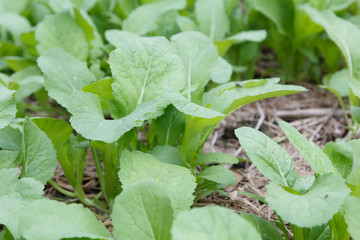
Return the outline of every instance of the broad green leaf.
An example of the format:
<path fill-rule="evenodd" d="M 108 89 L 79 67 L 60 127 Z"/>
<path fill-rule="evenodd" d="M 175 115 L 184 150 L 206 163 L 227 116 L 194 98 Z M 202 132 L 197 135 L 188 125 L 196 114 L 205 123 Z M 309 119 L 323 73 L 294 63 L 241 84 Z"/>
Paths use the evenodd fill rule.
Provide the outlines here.
<path fill-rule="evenodd" d="M 360 147 L 359 149 L 360 140 L 356 139 L 357 140 L 352 140 L 347 142 L 347 145 L 351 146 L 353 151 L 353 157 L 354 155 L 353 162 L 353 167 L 352 171 L 347 180 L 347 183 L 354 185 L 359 185 L 360 183 Z"/>
<path fill-rule="evenodd" d="M 170 231 L 173 219 L 173 211 L 170 198 L 166 190 L 152 181 L 138 181 L 129 185 L 115 200 L 112 216 L 112 223 L 114 227 L 114 233 L 115 239 L 142 240 L 165 240 L 170 239 Z"/>
<path fill-rule="evenodd" d="M 345 209 L 345 219 L 348 226 L 348 231 L 351 235 L 353 239 L 357 240 L 360 239 L 360 228 L 359 230 L 360 220 L 359 216 L 360 214 L 360 199 L 359 197 L 349 196 L 345 201 L 344 207 Z"/>
<path fill-rule="evenodd" d="M 189 170 L 183 167 L 161 162 L 152 155 L 136 151 L 135 152 L 123 151 L 121 156 L 120 163 L 119 179 L 122 183 L 123 188 L 125 189 L 133 183 L 140 180 L 151 180 L 158 184 L 166 190 L 170 197 L 174 212 L 175 216 L 181 211 L 189 209 L 193 202 L 194 196 L 192 195 L 196 186 L 195 181 L 195 177 L 191 174 Z"/>
<path fill-rule="evenodd" d="M 224 38 L 225 34 L 230 30 L 230 23 L 226 11 L 224 1 L 212 0 L 197 0 L 195 4 L 195 11 L 196 19 L 198 23 L 200 31 L 209 37 L 212 41 L 216 41 Z"/>
<path fill-rule="evenodd" d="M 349 85 L 350 77 L 349 70 L 347 69 L 343 69 L 339 71 L 338 71 L 335 73 L 334 74 L 326 75 L 323 80 L 324 84 L 327 88 L 330 88 L 338 92 L 341 97 L 348 97 L 349 95 Z"/>
<path fill-rule="evenodd" d="M 307 174 L 309 175 L 304 178 L 303 178 L 299 176 L 298 177 L 295 183 L 292 188 L 296 191 L 302 194 L 306 193 L 312 186 L 313 185 L 315 180 L 315 176 L 311 174 Z"/>
<path fill-rule="evenodd" d="M 228 169 L 222 166 L 209 166 L 211 167 L 207 168 L 198 174 L 197 176 L 204 179 L 218 183 L 224 186 L 228 186 L 236 184 L 236 177 L 233 172 L 232 172 Z"/>
<path fill-rule="evenodd" d="M 165 86 L 164 88 L 166 89 L 166 93 L 171 102 L 175 107 L 177 109 L 181 112 L 187 115 L 202 118 L 210 119 L 220 117 L 225 117 L 225 115 L 221 113 L 194 103 L 189 100 L 189 98 L 185 98 L 182 94 L 171 87 L 169 86 Z"/>
<path fill-rule="evenodd" d="M 181 32 L 192 31 L 197 31 L 199 30 L 197 25 L 191 18 L 183 16 L 178 16 L 176 20 L 177 23 L 181 30 Z"/>
<path fill-rule="evenodd" d="M 224 164 L 226 163 L 235 164 L 239 162 L 238 159 L 228 154 L 219 152 L 214 152 L 210 153 L 206 153 L 208 154 L 203 153 L 199 153 L 197 158 L 194 164 L 198 164 L 196 165 L 202 164 L 215 163 Z"/>
<path fill-rule="evenodd" d="M 261 233 L 267 237 L 267 239 L 276 240 L 283 240 L 283 238 L 279 231 L 271 222 L 264 219 L 260 217 L 249 213 L 243 212 L 242 211 L 240 215 L 249 222 Z"/>
<path fill-rule="evenodd" d="M 87 11 L 91 9 L 97 1 L 98 0 L 60 0 L 62 1 L 56 0 L 46 0 L 49 1 L 49 4 L 53 11 L 58 12 L 63 12 L 71 10 L 73 8 L 75 8 L 75 10 L 80 9 Z"/>
<path fill-rule="evenodd" d="M 0 170 L 0 223 L 6 226 L 11 232 L 15 239 L 20 239 L 20 235 L 18 231 L 19 227 L 20 227 L 19 222 L 20 215 L 25 208 L 34 200 L 42 198 L 43 190 L 43 185 L 39 182 L 32 178 L 26 178 L 18 179 L 18 173 L 19 171 L 16 167 L 11 169 L 4 169 Z"/>
<path fill-rule="evenodd" d="M 133 11 L 130 14 L 123 22 L 123 30 L 136 33 L 142 35 L 152 31 L 156 30 L 156 21 L 159 16 L 168 11 L 173 10 L 179 10 L 184 8 L 186 4 L 186 0 L 162 0 L 164 1 L 159 1 L 142 5 L 142 6 L 138 7 Z"/>
<path fill-rule="evenodd" d="M 121 47 L 122 42 L 123 40 L 127 40 L 131 38 L 139 37 L 139 35 L 135 33 L 131 32 L 124 31 L 120 30 L 112 29 L 111 30 L 107 30 L 105 33 L 105 37 L 107 41 L 111 44 L 116 47 Z"/>
<path fill-rule="evenodd" d="M 159 145 L 170 145 L 172 146 L 176 144 L 184 130 L 185 124 L 185 115 L 181 112 L 177 110 L 174 106 L 170 105 L 167 109 L 166 107 L 165 113 L 161 116 L 155 120 L 156 127 L 155 131 L 156 133 L 156 137 Z"/>
<path fill-rule="evenodd" d="M 15 118 L 16 112 L 16 105 L 13 96 L 14 91 L 7 89 L 4 85 L 0 84 L 0 129 L 6 127 Z"/>
<path fill-rule="evenodd" d="M 10 12 L 2 12 L 0 11 L 1 12 L 0 17 L 0 26 L 5 29 L 7 30 L 16 38 L 20 37 L 21 34 L 27 32 L 31 30 L 31 26 L 28 20 L 24 17 L 18 14 Z"/>
<path fill-rule="evenodd" d="M 22 101 L 29 96 L 44 87 L 44 78 L 40 76 L 32 76 L 21 80 L 17 82 L 19 85 L 19 87 L 15 93 L 14 96 L 15 101 L 18 103 Z"/>
<path fill-rule="evenodd" d="M 218 50 L 220 56 L 223 56 L 228 50 L 232 45 L 239 44 L 249 41 L 252 42 L 260 42 L 266 39 L 267 34 L 265 30 L 254 30 L 252 31 L 243 31 L 239 33 L 221 40 L 215 41 L 215 44 Z"/>
<path fill-rule="evenodd" d="M 7 168 L 15 168 L 19 166 L 20 162 L 19 153 L 21 146 L 22 137 L 22 133 L 18 129 L 12 128 L 9 126 L 6 127 L 1 129 L 0 130 L 0 169 Z"/>
<path fill-rule="evenodd" d="M 140 5 L 139 1 L 137 0 L 117 0 L 117 2 L 118 6 L 121 10 L 119 14 L 124 18 L 128 17 L 128 16 L 134 9 Z"/>
<path fill-rule="evenodd" d="M 85 86 L 82 90 L 85 92 L 90 92 L 97 95 L 99 98 L 101 103 L 101 107 L 106 110 L 108 110 L 110 101 L 113 99 L 111 84 L 112 84 L 113 80 L 112 78 L 107 78 L 103 79 Z"/>
<path fill-rule="evenodd" d="M 299 175 L 297 175 L 291 158 L 286 151 L 275 142 L 264 134 L 254 129 L 247 127 L 242 127 L 235 130 L 235 134 L 239 140 L 241 145 L 244 149 L 251 160 L 264 176 L 268 177 L 272 181 L 280 185 L 291 187 L 294 185 Z"/>
<path fill-rule="evenodd" d="M 357 79 L 353 79 L 349 81 L 349 86 L 352 91 L 356 96 L 360 97 L 360 81 L 356 80 Z"/>
<path fill-rule="evenodd" d="M 71 204 L 67 205 L 63 203 L 46 199 L 34 201 L 22 211 L 20 219 L 19 227 L 21 234 L 25 239 L 48 240 L 58 240 L 68 238 L 106 239 L 112 239 L 110 234 L 100 220 L 97 220 L 93 213 L 88 209 L 79 204 Z"/>
<path fill-rule="evenodd" d="M 27 68 L 27 67 L 35 65 L 36 63 L 33 59 L 25 58 L 26 57 L 12 56 L 7 56 L 4 58 L 9 67 L 10 68 L 14 71 L 17 72 Z"/>
<path fill-rule="evenodd" d="M 63 50 L 64 49 L 56 48 L 48 51 L 41 56 L 38 60 L 38 64 L 40 68 L 45 75 L 45 87 L 49 94 L 49 96 L 53 98 L 60 104 L 64 107 L 69 108 L 71 104 L 71 94 L 76 90 L 82 90 L 83 87 L 91 83 L 96 81 L 95 77 L 88 69 L 85 64 L 80 61 Z"/>
<path fill-rule="evenodd" d="M 0 12 L 5 11 L 13 12 L 17 13 L 21 13 L 26 7 L 28 3 L 28 0 L 19 0 L 15 1 L 11 0 L 0 0 Z"/>
<path fill-rule="evenodd" d="M 306 89 L 300 86 L 288 85 L 283 85 L 277 84 L 280 79 L 276 78 L 271 79 L 251 80 L 239 82 L 232 82 L 224 84 L 212 89 L 204 94 L 203 101 L 203 106 L 211 105 L 211 109 L 216 111 L 221 112 L 227 115 L 246 104 L 257 101 L 262 99 L 267 98 L 292 94 L 304 91 L 306 91 Z"/>
<path fill-rule="evenodd" d="M 312 168 L 316 173 L 323 174 L 327 173 L 340 174 L 335 168 L 328 156 L 314 143 L 307 140 L 305 136 L 301 135 L 296 129 L 289 124 L 285 122 L 281 121 L 279 124 L 282 130 L 291 143 L 297 150 L 304 159 L 310 164 Z"/>
<path fill-rule="evenodd" d="M 56 153 L 50 140 L 45 133 L 40 130 L 28 117 L 24 122 L 22 144 L 20 152 L 22 166 L 22 170 L 21 177 L 32 177 L 37 180 L 44 184 L 53 176 L 56 166 L 57 168 Z"/>
<path fill-rule="evenodd" d="M 230 240 L 234 239 L 239 240 L 246 240 L 250 239 L 254 240 L 258 240 L 262 239 L 260 235 L 252 224 L 247 221 L 231 210 L 223 207 L 215 206 L 200 208 L 195 208 L 191 210 L 180 213 L 175 220 L 171 231 L 173 240 L 213 240 L 217 239 L 226 240 Z"/>
<path fill-rule="evenodd" d="M 133 128 L 141 126 L 144 121 L 158 116 L 162 114 L 161 107 L 159 110 L 159 106 L 165 108 L 166 104 L 158 100 L 152 100 L 138 105 L 135 110 L 128 115 L 122 118 L 114 120 L 106 120 L 104 117 L 100 101 L 98 96 L 89 92 L 85 93 L 81 91 L 74 91 L 71 96 L 71 103 L 68 109 L 73 116 L 70 119 L 72 127 L 79 133 L 86 138 L 93 140 L 97 140 L 111 143 L 119 139 L 120 137 Z"/>
<path fill-rule="evenodd" d="M 215 66 L 211 75 L 211 80 L 216 83 L 221 84 L 221 83 L 225 83 L 231 80 L 232 70 L 232 66 L 224 59 L 220 57 L 218 57 L 217 63 Z"/>
<path fill-rule="evenodd" d="M 182 165 L 182 162 L 178 151 L 176 147 L 167 145 L 162 145 L 164 146 L 157 145 L 159 146 L 154 147 L 150 153 L 153 155 L 162 162 L 177 165 Z"/>
<path fill-rule="evenodd" d="M 292 0 L 274 0 L 270 1 L 266 0 L 247 0 L 246 2 L 254 9 L 260 12 L 272 21 L 276 26 L 279 32 L 284 35 L 291 33 L 293 26 L 294 14 L 294 10 L 295 6 Z"/>
<path fill-rule="evenodd" d="M 338 11 L 342 10 L 346 8 L 350 5 L 356 1 L 357 0 L 310 0 L 311 5 L 321 11 L 326 10 L 330 10 L 335 12 Z"/>
<path fill-rule="evenodd" d="M 73 18 L 67 13 L 58 13 L 60 14 L 50 15 L 46 16 L 42 22 L 38 25 L 35 31 L 35 35 L 37 42 L 38 40 L 37 50 L 40 54 L 44 54 L 48 49 L 59 47 L 64 49 L 64 50 L 80 60 L 83 61 L 87 60 L 88 56 L 89 48 L 88 44 L 86 40 L 85 35 L 81 28 Z"/>
<path fill-rule="evenodd" d="M 304 8 L 305 10 L 313 21 L 324 27 L 327 33 L 331 40 L 335 42 L 338 47 L 341 51 L 345 59 L 348 68 L 350 73 L 350 79 L 356 78 L 360 78 L 360 50 L 358 47 L 360 36 L 360 29 L 355 25 L 345 20 L 338 17 L 331 11 L 318 12 L 317 10 L 307 5 Z"/>
<path fill-rule="evenodd" d="M 332 218 L 334 214 L 338 212 L 343 202 L 350 192 L 350 190 L 346 185 L 344 179 L 328 174 L 326 175 L 321 175 L 317 178 L 309 191 L 303 195 L 293 194 L 285 190 L 280 186 L 272 182 L 267 186 L 268 194 L 266 200 L 271 208 L 285 221 L 287 221 L 300 227 L 310 227 L 319 226 L 328 222 Z"/>
<path fill-rule="evenodd" d="M 197 90 L 187 94 L 188 99 L 195 103 L 201 103 L 201 98 L 205 87 L 209 81 L 212 73 L 215 67 L 218 62 L 218 54 L 215 47 L 209 38 L 202 34 L 198 32 L 184 32 L 174 35 L 171 39 L 171 43 L 173 47 L 182 60 L 185 68 L 186 83 L 186 87 L 190 87 L 198 84 L 199 86 Z"/>
<path fill-rule="evenodd" d="M 85 35 L 85 38 L 88 44 L 89 48 L 89 55 L 91 59 L 100 58 L 103 53 L 103 42 L 101 37 L 93 21 L 89 15 L 87 14 L 85 10 L 80 10 L 75 8 L 74 10 L 75 18 L 78 24 L 82 29 Z M 83 2 L 91 2 L 87 0 Z M 97 0 L 93 0 L 94 2 Z"/>
<path fill-rule="evenodd" d="M 176 89 L 181 90 L 184 86 L 185 77 L 181 60 L 172 50 L 168 40 L 163 37 L 155 37 L 151 38 L 134 38 L 128 41 L 124 41 L 122 45 L 110 54 L 109 62 L 114 79 L 112 86 L 114 98 L 118 101 L 121 106 L 123 117 L 132 112 L 140 103 L 144 103 L 151 100 L 158 99 L 167 99 L 163 86 L 168 84 Z M 160 109 L 164 107 L 162 101 L 158 100 Z"/>
<path fill-rule="evenodd" d="M 325 145 L 325 146 L 323 150 L 324 153 L 328 156 L 331 161 L 333 165 L 344 179 L 348 177 L 352 170 L 353 166 L 353 160 L 354 156 L 352 147 L 343 142 L 333 143 L 335 142 L 330 142 Z"/>

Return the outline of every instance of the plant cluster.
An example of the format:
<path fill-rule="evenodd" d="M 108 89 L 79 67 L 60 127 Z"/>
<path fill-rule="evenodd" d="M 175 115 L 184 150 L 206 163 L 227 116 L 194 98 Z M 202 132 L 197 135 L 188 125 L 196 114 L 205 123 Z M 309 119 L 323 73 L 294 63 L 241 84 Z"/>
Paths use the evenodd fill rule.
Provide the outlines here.
<path fill-rule="evenodd" d="M 299 1 L 173 0 L 16 0 L 0 0 L 0 223 L 6 227 L 0 234 L 0 239 L 165 239 L 282 239 L 282 235 L 272 223 L 251 214 L 237 214 L 225 208 L 213 207 L 189 210 L 194 201 L 215 191 L 226 194 L 222 189 L 237 182 L 234 173 L 221 165 L 238 163 L 239 159 L 221 152 L 203 153 L 202 149 L 207 139 L 221 121 L 234 111 L 246 104 L 263 99 L 306 91 L 304 87 L 279 84 L 280 78 L 254 79 L 254 64 L 259 54 L 260 44 L 269 35 L 266 44 L 272 43 L 286 75 L 296 76 L 298 70 L 285 65 L 300 66 L 309 55 L 302 56 L 294 63 L 285 59 L 290 56 L 310 52 L 302 45 L 307 37 L 321 33 L 323 27 L 334 42 L 344 55 L 349 69 L 328 77 L 328 88 L 337 93 L 332 85 L 339 74 L 348 74 L 354 125 L 357 129 L 358 96 L 357 89 L 356 54 L 347 56 L 351 38 L 337 40 L 336 26 L 345 32 L 349 23 L 332 13 L 349 7 L 354 1 L 338 2 L 322 5 L 310 0 L 312 5 L 301 5 Z M 281 123 L 284 132 L 312 166 L 315 173 L 304 180 L 296 174 L 291 160 L 281 148 L 260 133 L 248 128 L 236 129 L 236 134 L 250 158 L 263 174 L 271 180 L 266 200 L 253 195 L 276 211 L 280 222 L 274 222 L 285 238 L 290 239 L 284 221 L 290 223 L 295 236 L 300 239 L 327 237 L 359 238 L 358 221 L 356 217 L 359 213 L 359 165 L 356 140 L 345 143 L 329 143 L 323 151 L 307 141 L 287 124 Z M 297 14 L 280 14 L 287 4 L 300 12 L 317 27 L 305 36 L 292 38 L 294 31 L 300 31 L 297 25 L 289 27 L 281 25 L 295 22 Z M 84 170 L 89 161 L 93 161 L 101 189 L 95 197 L 90 199 L 83 189 Z M 45 198 L 43 190 L 47 182 L 64 195 L 78 200 L 82 204 L 69 204 Z M 87 207 L 96 209 L 111 218 L 114 229 L 113 236 Z M 63 189 L 51 178 L 59 165 L 73 190 Z M 258 28 L 252 19 L 260 14 L 271 19 Z M 285 42 L 291 44 L 280 51 L 280 45 Z M 344 27 L 336 22 L 346 22 Z M 252 80 L 241 81 L 245 77 Z"/>

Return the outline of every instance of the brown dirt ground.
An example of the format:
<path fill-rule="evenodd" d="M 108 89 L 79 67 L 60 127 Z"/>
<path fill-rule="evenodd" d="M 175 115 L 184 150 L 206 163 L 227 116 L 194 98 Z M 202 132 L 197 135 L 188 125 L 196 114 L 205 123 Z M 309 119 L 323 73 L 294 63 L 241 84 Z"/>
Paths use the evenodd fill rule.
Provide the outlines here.
<path fill-rule="evenodd" d="M 321 89 L 314 85 L 308 84 L 303 84 L 309 91 L 292 95 L 263 100 L 252 104 L 249 104 L 236 111 L 227 118 L 221 122 L 204 146 L 204 152 L 210 152 L 217 151 L 227 153 L 240 158 L 247 159 L 246 155 L 242 149 L 234 133 L 235 129 L 242 126 L 250 126 L 258 129 L 273 139 L 279 141 L 281 146 L 284 147 L 293 159 L 296 170 L 301 176 L 305 177 L 312 172 L 311 167 L 306 163 L 285 138 L 277 123 L 280 119 L 288 122 L 297 129 L 310 140 L 315 142 L 318 146 L 323 147 L 327 142 L 346 137 L 347 133 L 344 117 L 336 97 L 325 90 Z M 257 170 L 255 166 L 248 162 L 242 162 L 236 165 L 228 166 L 235 174 L 238 180 L 237 184 L 226 188 L 227 196 L 224 196 L 218 193 L 213 193 L 194 204 L 194 207 L 199 207 L 211 205 L 219 205 L 227 207 L 239 212 L 243 211 L 255 214 L 269 220 L 276 220 L 276 216 L 269 207 L 252 198 L 239 194 L 238 191 L 244 191 L 254 193 L 264 197 L 266 196 L 266 187 L 268 180 Z M 84 174 L 84 188 L 87 193 L 89 198 L 93 198 L 100 189 L 94 165 L 90 159 Z M 58 168 L 53 179 L 62 187 L 66 189 L 71 190 L 62 171 Z M 64 201 L 64 197 L 48 184 L 44 195 L 50 198 Z M 99 217 L 111 231 L 112 230 L 111 221 L 108 216 L 100 215 L 102 213 L 97 212 Z M 77 199 L 65 198 L 67 202 L 76 202 Z"/>

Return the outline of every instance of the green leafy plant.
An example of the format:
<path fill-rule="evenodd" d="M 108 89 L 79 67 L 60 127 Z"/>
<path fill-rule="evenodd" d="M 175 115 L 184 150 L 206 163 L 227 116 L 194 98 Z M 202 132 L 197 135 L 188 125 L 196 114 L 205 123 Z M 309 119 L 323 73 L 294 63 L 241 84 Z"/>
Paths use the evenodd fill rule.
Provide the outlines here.
<path fill-rule="evenodd" d="M 294 128 L 285 122 L 279 122 L 280 126 L 287 137 L 302 156 L 311 166 L 316 175 L 309 175 L 305 178 L 300 177 L 296 172 L 290 157 L 285 150 L 261 132 L 245 127 L 237 129 L 235 133 L 250 159 L 260 171 L 264 175 L 270 179 L 267 189 L 268 193 L 265 199 L 258 198 L 269 206 L 275 211 L 280 221 L 274 223 L 281 228 L 284 235 L 288 235 L 283 221 L 288 222 L 292 229 L 295 239 L 306 239 L 310 236 L 318 238 L 333 238 L 350 239 L 350 236 L 357 238 L 359 231 L 353 226 L 357 222 L 352 218 L 359 207 L 359 197 L 358 193 L 360 184 L 358 180 L 359 162 L 358 140 L 353 140 L 348 142 L 328 143 L 323 150 L 310 142 Z"/>

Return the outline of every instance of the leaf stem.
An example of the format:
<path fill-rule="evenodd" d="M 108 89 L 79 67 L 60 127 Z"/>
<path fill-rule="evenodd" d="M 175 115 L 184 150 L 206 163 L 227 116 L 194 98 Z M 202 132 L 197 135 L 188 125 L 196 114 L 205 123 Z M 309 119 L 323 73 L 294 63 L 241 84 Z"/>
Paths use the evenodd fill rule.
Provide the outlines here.
<path fill-rule="evenodd" d="M 52 185 L 52 187 L 55 189 L 59 192 L 64 195 L 72 198 L 76 198 L 77 196 L 78 195 L 74 192 L 71 192 L 67 190 L 66 190 L 58 185 L 58 184 L 51 179 L 47 181 Z"/>
<path fill-rule="evenodd" d="M 105 198 L 108 202 L 108 197 L 106 192 L 106 188 L 105 184 L 104 177 L 101 165 L 100 166 L 100 161 L 99 156 L 97 150 L 93 147 L 91 147 L 91 149 L 95 165 L 96 171 L 98 175 L 99 182 L 103 193 L 104 193 Z"/>

